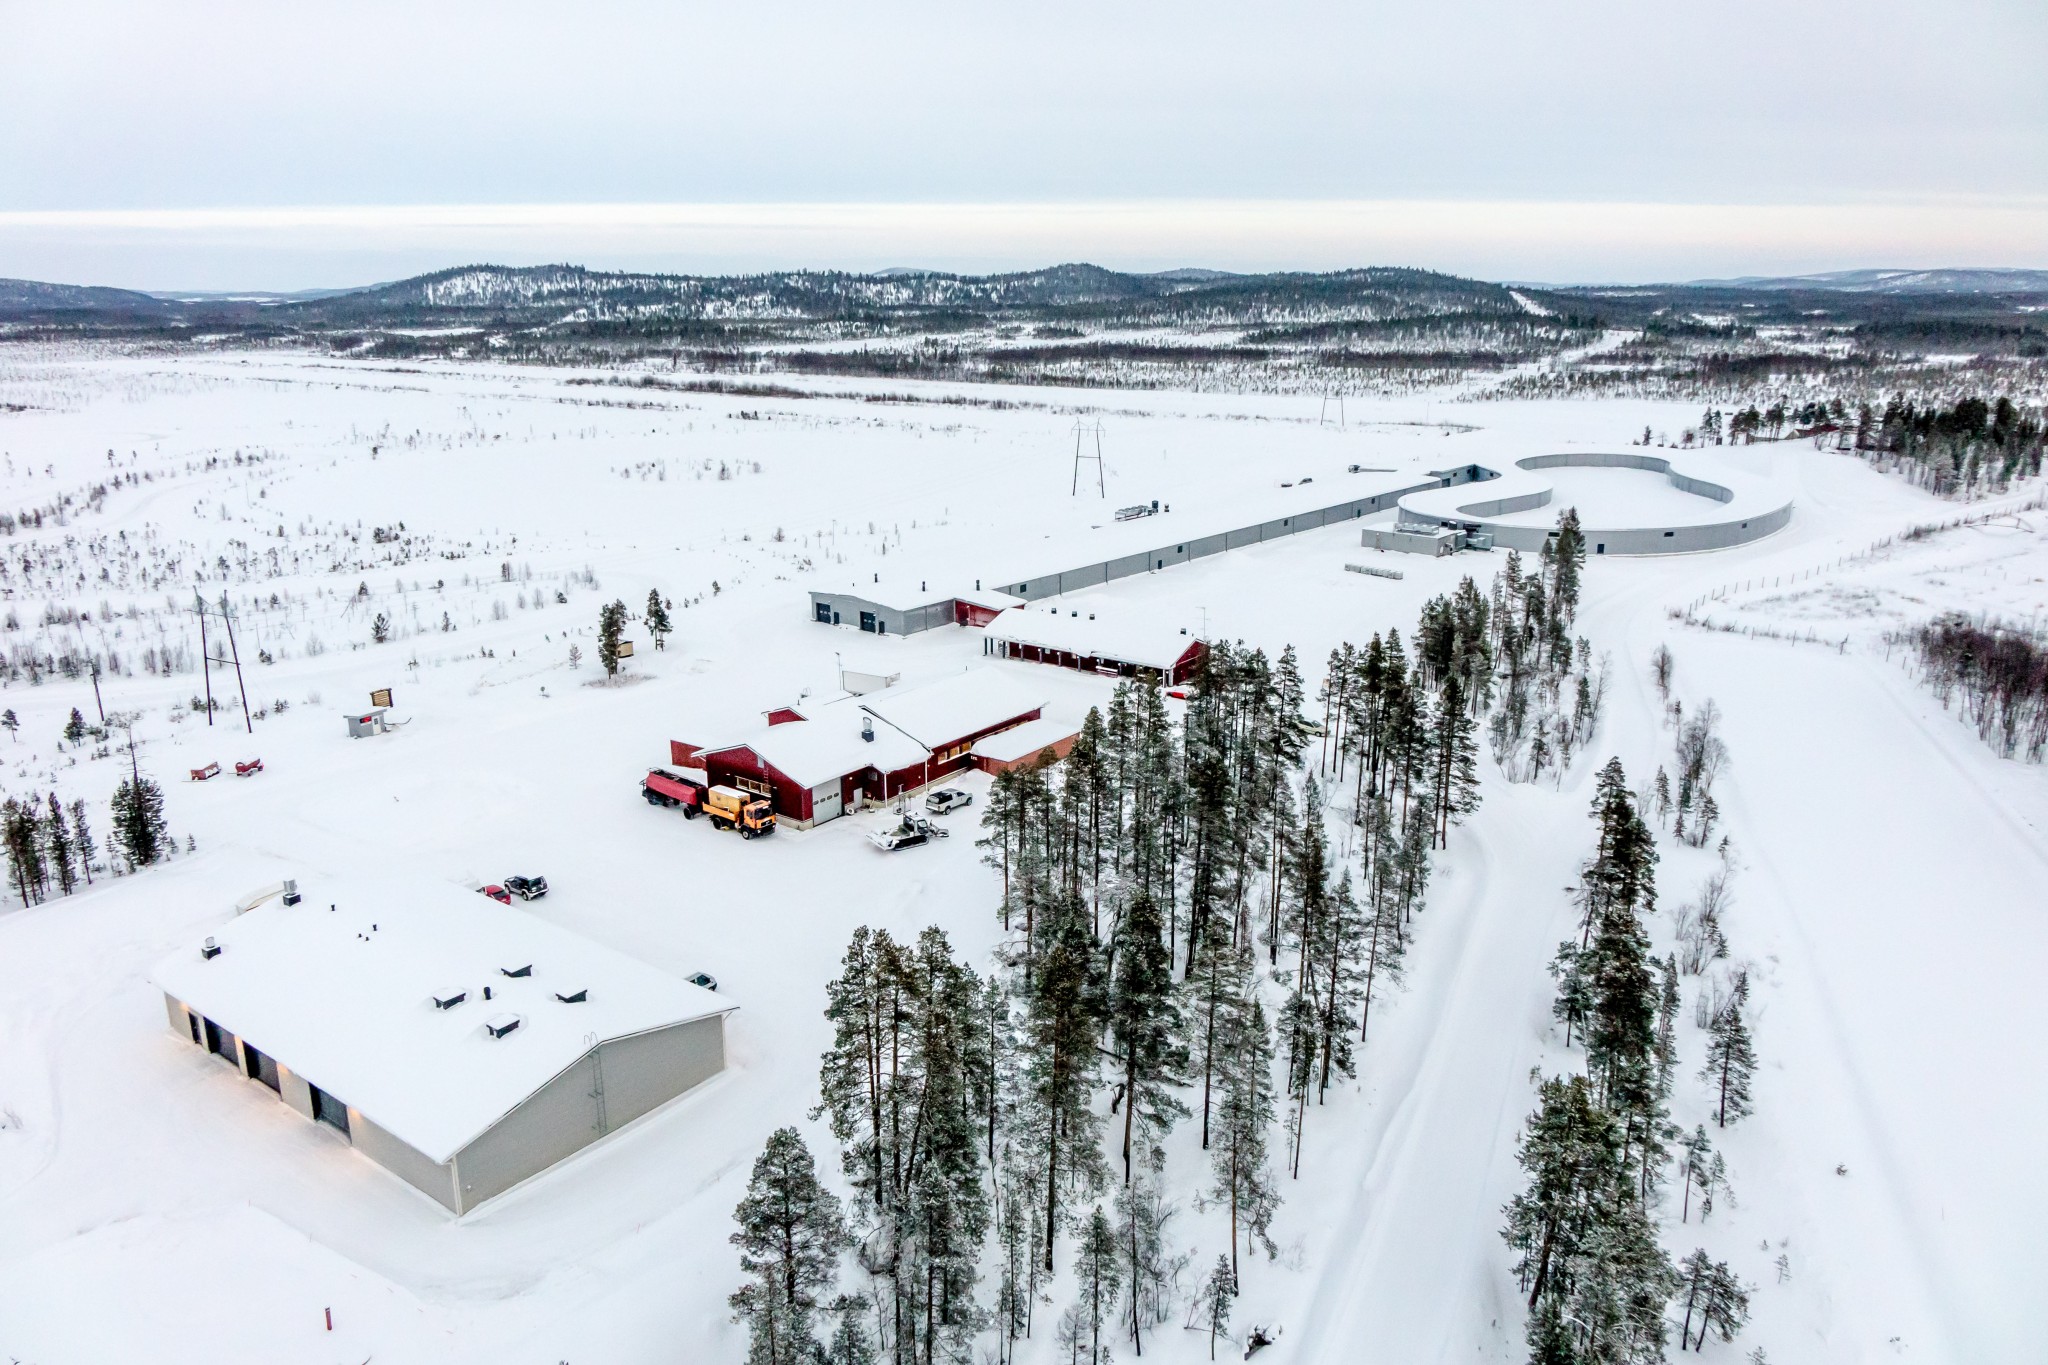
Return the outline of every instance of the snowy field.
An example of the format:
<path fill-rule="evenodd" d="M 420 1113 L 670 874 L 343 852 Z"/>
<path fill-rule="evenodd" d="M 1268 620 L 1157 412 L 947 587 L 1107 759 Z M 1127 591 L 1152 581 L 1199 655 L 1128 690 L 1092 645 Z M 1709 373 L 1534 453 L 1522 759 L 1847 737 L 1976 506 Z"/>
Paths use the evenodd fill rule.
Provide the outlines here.
<path fill-rule="evenodd" d="M 731 1214 L 767 1133 L 793 1123 L 836 1169 L 816 1104 L 824 988 L 857 924 L 908 937 L 935 923 L 976 963 L 996 944 L 997 874 L 979 863 L 972 806 L 945 843 L 885 856 L 863 841 L 874 814 L 747 844 L 643 804 L 635 787 L 669 742 L 735 732 L 771 706 L 834 692 L 840 664 L 922 680 L 983 662 L 969 631 L 881 639 L 810 623 L 804 583 L 926 573 L 989 578 L 1070 567 L 1115 538 L 1114 508 L 1160 499 L 1159 538 L 1224 529 L 1269 506 L 1316 507 L 1416 470 L 1565 449 L 1618 449 L 1647 427 L 1680 430 L 1698 413 L 1646 402 L 1351 401 L 1346 426 L 1320 422 L 1316 399 L 791 381 L 809 398 L 674 392 L 582 372 L 350 364 L 283 356 L 117 357 L 17 347 L 0 353 L 1 509 L 63 508 L 0 538 L 9 658 L 116 651 L 125 665 L 101 681 L 107 710 L 132 713 L 141 765 L 166 785 L 176 861 L 0 917 L 0 1351 L 25 1362 L 639 1362 L 743 1359 Z M 1717 703 L 1732 758 L 1716 789 L 1733 849 L 1732 952 L 1752 969 L 1758 1113 L 1717 1136 L 1735 1197 L 1706 1224 L 1662 1223 L 1674 1254 L 1705 1245 L 1754 1287 L 1751 1326 L 1707 1360 L 1993 1362 L 2041 1358 L 2028 1310 L 2048 1263 L 2036 1135 L 2047 1130 L 2048 772 L 1998 759 L 1887 655 L 1882 632 L 1952 606 L 2024 617 L 2048 607 L 2048 516 L 2036 510 L 1869 551 L 1875 542 L 1960 511 L 1846 457 L 1788 442 L 1727 453 L 1795 493 L 1789 529 L 1733 552 L 1590 563 L 1579 629 L 1614 666 L 1603 731 L 1558 784 L 1512 784 L 1487 765 L 1483 807 L 1443 852 L 1404 988 L 1378 1013 L 1359 1077 L 1310 1122 L 1301 1179 L 1283 1182 L 1276 1261 L 1249 1261 L 1234 1325 L 1280 1332 L 1266 1360 L 1423 1362 L 1523 1359 L 1520 1300 L 1499 1233 L 1535 1068 L 1568 1069 L 1545 963 L 1577 922 L 1568 892 L 1590 847 L 1592 771 L 1613 753 L 1637 783 L 1673 757 L 1648 658 L 1667 644 L 1686 706 Z M 710 971 L 735 1003 L 725 1075 L 459 1220 L 167 1030 L 148 967 L 230 917 L 238 896 L 288 875 L 306 886 L 369 870 L 448 882 L 542 871 L 556 889 L 534 912 L 670 971 Z M 1313 688 L 1331 648 L 1413 623 L 1426 599 L 1497 571 L 1500 556 L 1398 559 L 1401 581 L 1360 576 L 1357 528 L 1330 528 L 1081 593 L 1301 658 Z M 91 680 L 38 670 L 0 695 L 22 726 L 0 744 L 6 794 L 84 797 L 102 831 L 126 747 L 58 743 L 71 709 L 96 719 Z M 193 598 L 233 600 L 255 734 L 236 704 L 206 724 Z M 595 617 L 615 597 L 637 613 L 652 588 L 676 601 L 667 651 L 639 643 L 622 684 L 597 686 Z M 1557 470 L 1558 502 L 1648 499 L 1693 501 L 1647 473 Z M 1048 667 L 998 664 L 1067 719 L 1107 701 L 1107 684 Z M 1673 1120 L 1711 1123 L 1688 977 Z M 1675 910 L 1719 861 L 1665 839 L 1659 906 Z M 1172 1233 L 1202 1267 L 1226 1244 L 1224 1214 L 1184 1201 Z M 1102 425 L 1106 496 L 1072 496 L 1076 422 Z M 397 733 L 351 742 L 342 715 L 393 687 Z M 1174 1325 L 1146 1343 L 1164 1360 L 1206 1360 L 1207 1337 Z M 264 774 L 187 784 L 187 769 L 258 754 Z M 1021 1359 L 1051 1363 L 1063 1283 Z M 1184 1125 L 1170 1161 L 1202 1170 Z"/>

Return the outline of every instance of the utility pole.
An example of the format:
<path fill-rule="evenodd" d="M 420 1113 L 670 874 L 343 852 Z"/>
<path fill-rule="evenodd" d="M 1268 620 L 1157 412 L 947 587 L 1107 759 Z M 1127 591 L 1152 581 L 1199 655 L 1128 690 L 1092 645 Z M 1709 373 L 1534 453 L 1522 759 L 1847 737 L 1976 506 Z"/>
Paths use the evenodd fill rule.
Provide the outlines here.
<path fill-rule="evenodd" d="M 1083 438 L 1090 430 L 1077 418 L 1075 429 L 1076 443 L 1072 485 L 1070 496 L 1078 496 L 1078 483 L 1080 468 L 1084 461 L 1091 461 L 1098 467 L 1098 496 L 1106 498 L 1106 485 L 1101 444 L 1102 436 L 1102 427 L 1099 420 L 1092 429 L 1095 440 L 1095 450 L 1092 456 L 1083 454 Z"/>
<path fill-rule="evenodd" d="M 99 682 L 101 670 L 98 661 L 94 659 L 91 666 L 91 676 L 94 688 L 96 707 L 102 728 L 106 725 L 107 719 L 103 703 Z"/>
<path fill-rule="evenodd" d="M 205 622 L 206 608 L 203 598 L 195 590 L 195 597 L 201 637 L 202 655 L 202 669 L 205 685 L 206 720 L 210 728 L 213 723 L 213 703 L 210 687 L 210 671 L 211 659 L 207 643 Z"/>
<path fill-rule="evenodd" d="M 235 669 L 247 732 L 253 736 L 253 722 L 246 696 L 246 690 L 232 626 L 232 620 L 227 593 L 223 591 L 221 606 L 223 620 L 227 630 L 233 665 Z"/>

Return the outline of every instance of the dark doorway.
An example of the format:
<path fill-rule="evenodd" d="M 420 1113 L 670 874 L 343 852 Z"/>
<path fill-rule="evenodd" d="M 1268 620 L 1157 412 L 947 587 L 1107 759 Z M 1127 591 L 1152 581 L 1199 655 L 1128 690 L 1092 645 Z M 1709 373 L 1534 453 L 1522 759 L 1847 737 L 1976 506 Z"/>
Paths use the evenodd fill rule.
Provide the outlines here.
<path fill-rule="evenodd" d="M 221 1028 L 209 1019 L 204 1022 L 204 1034 L 205 1046 L 209 1052 L 223 1057 L 232 1062 L 238 1061 L 235 1035 Z"/>
<path fill-rule="evenodd" d="M 243 1043 L 243 1056 L 245 1071 L 248 1076 L 259 1081 L 274 1091 L 280 1091 L 280 1081 L 276 1061 L 254 1047 Z"/>
<path fill-rule="evenodd" d="M 191 1037 L 195 1045 L 204 1045 L 200 1020 L 198 1016 L 187 1010 L 186 1016 Z"/>
<path fill-rule="evenodd" d="M 339 1101 L 316 1086 L 309 1086 L 314 1118 L 331 1126 L 345 1134 L 350 1133 L 350 1127 L 347 1107 Z"/>
<path fill-rule="evenodd" d="M 872 633 L 877 632 L 877 619 L 875 613 L 863 611 L 860 615 L 860 628 L 863 632 Z"/>
<path fill-rule="evenodd" d="M 815 618 L 818 623 L 831 624 L 834 619 L 830 603 L 820 602 L 815 604 Z"/>

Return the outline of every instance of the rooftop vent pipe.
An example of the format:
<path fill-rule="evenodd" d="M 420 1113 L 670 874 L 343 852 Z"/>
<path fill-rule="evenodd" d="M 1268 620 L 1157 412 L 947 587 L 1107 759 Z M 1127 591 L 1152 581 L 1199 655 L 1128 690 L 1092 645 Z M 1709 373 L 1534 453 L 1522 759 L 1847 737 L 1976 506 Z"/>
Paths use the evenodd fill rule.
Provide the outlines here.
<path fill-rule="evenodd" d="M 201 958 L 209 960 L 219 955 L 223 951 L 212 936 L 205 939 Z"/>

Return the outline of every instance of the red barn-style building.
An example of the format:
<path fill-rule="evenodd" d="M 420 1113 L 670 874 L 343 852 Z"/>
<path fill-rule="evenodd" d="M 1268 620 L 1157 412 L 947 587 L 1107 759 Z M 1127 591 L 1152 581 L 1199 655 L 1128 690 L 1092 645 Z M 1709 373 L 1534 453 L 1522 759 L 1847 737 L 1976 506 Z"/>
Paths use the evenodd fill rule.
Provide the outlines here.
<path fill-rule="evenodd" d="M 889 689 L 806 708 L 780 708 L 767 714 L 768 722 L 750 734 L 721 743 L 695 746 L 672 742 L 672 750 L 690 750 L 694 766 L 702 766 L 710 783 L 729 785 L 770 798 L 779 822 L 804 829 L 872 803 L 885 802 L 969 768 L 975 742 L 1041 718 L 1044 702 L 992 669 L 979 668 L 932 683 Z"/>
<path fill-rule="evenodd" d="M 1067 606 L 1055 601 L 1003 610 L 984 627 L 984 653 L 1008 658 L 1047 663 L 1099 675 L 1141 678 L 1173 687 L 1193 677 L 1207 651 L 1206 643 L 1187 629 L 1101 605 Z"/>

